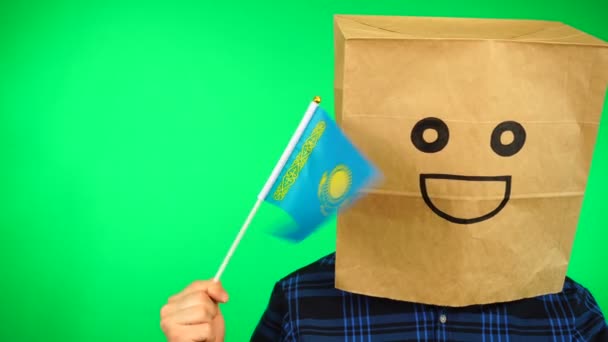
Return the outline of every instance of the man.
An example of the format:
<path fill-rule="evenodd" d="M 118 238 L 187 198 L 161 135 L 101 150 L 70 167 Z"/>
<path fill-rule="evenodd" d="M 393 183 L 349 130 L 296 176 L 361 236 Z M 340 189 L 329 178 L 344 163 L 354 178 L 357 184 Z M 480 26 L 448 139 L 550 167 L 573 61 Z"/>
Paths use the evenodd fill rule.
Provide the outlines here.
<path fill-rule="evenodd" d="M 287 341 L 486 341 L 578 341 L 600 342 L 608 341 L 608 327 L 602 314 L 590 292 L 567 277 L 562 292 L 512 302 L 454 308 L 404 302 L 344 292 L 334 287 L 335 256 L 332 254 L 291 274 L 277 283 L 272 293 L 269 305 L 251 339 L 256 342 Z M 212 281 L 201 281 L 192 284 L 180 293 L 170 298 L 161 311 L 161 325 L 169 342 L 224 341 L 225 326 L 218 304 L 228 301 L 228 296 L 220 284 Z"/>
<path fill-rule="evenodd" d="M 487 20 L 361 16 L 336 16 L 336 118 L 345 132 L 385 175 L 382 184 L 375 185 L 350 208 L 338 216 L 336 252 L 287 276 L 276 284 L 267 308 L 251 340 L 255 341 L 608 341 L 608 326 L 590 291 L 565 276 L 586 184 L 608 78 L 608 44 L 563 24 L 537 21 Z M 163 329 L 169 341 L 223 341 L 225 328 L 218 304 L 228 299 L 219 282 L 196 282 L 169 300 L 161 312 Z"/>

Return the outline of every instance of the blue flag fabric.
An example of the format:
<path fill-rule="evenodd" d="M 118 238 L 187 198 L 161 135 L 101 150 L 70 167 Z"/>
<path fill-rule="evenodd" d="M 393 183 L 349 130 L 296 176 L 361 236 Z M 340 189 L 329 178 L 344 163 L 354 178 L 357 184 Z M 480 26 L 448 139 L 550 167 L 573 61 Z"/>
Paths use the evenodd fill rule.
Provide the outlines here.
<path fill-rule="evenodd" d="M 360 154 L 336 124 L 321 107 L 317 107 L 311 119 L 286 163 L 267 196 L 265 200 L 285 210 L 295 221 L 296 226 L 285 230 L 272 232 L 276 235 L 294 241 L 301 241 L 315 231 L 318 226 L 339 209 L 353 202 L 361 188 L 369 185 L 378 175 L 376 168 Z"/>

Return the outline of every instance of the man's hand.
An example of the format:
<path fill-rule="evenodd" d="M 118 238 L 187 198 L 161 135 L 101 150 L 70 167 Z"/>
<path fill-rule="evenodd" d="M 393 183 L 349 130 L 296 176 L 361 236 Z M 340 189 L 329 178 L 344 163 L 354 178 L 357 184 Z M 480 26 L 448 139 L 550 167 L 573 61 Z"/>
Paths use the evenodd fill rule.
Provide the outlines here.
<path fill-rule="evenodd" d="M 211 280 L 209 281 L 196 281 L 188 286 L 181 292 L 169 298 L 168 302 L 163 306 L 160 312 L 161 318 L 161 327 L 166 337 L 168 342 L 224 342 L 225 328 L 224 320 L 219 308 L 218 303 L 224 303 L 228 301 L 228 296 L 220 283 Z"/>

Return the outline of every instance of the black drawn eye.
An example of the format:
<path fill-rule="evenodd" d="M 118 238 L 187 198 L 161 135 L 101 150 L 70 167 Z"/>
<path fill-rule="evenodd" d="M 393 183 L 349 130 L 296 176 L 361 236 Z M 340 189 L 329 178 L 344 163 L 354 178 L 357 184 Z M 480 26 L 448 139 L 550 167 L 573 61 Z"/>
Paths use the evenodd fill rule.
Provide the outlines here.
<path fill-rule="evenodd" d="M 432 117 L 428 117 L 418 121 L 411 131 L 411 140 L 415 147 L 419 150 L 426 153 L 433 153 L 441 151 L 447 144 L 449 139 L 449 131 L 447 125 L 440 119 Z"/>
<path fill-rule="evenodd" d="M 497 125 L 492 132 L 490 144 L 494 152 L 500 156 L 507 157 L 512 156 L 519 152 L 524 145 L 526 138 L 526 132 L 522 125 L 514 121 L 506 121 Z"/>

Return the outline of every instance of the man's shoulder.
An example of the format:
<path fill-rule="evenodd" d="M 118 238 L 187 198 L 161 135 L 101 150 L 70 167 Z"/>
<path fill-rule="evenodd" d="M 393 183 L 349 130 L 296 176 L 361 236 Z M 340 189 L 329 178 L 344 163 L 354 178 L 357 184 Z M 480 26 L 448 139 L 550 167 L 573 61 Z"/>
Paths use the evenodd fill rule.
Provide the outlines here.
<path fill-rule="evenodd" d="M 585 294 L 590 293 L 588 289 L 573 279 L 569 277 L 566 277 L 565 280 L 562 292 L 569 294 L 578 296 L 583 295 L 587 295 Z"/>
<path fill-rule="evenodd" d="M 306 286 L 308 287 L 313 286 L 317 288 L 334 288 L 335 276 L 335 253 L 331 253 L 305 266 L 298 269 L 279 280 L 278 284 L 284 289 L 288 289 L 296 287 Z"/>
<path fill-rule="evenodd" d="M 506 302 L 482 305 L 488 308 L 496 308 L 503 307 L 507 309 L 510 315 L 529 318 L 543 318 L 548 316 L 547 310 L 551 310 L 555 307 L 560 307 L 565 306 L 569 308 L 581 307 L 585 305 L 585 298 L 590 296 L 589 290 L 570 278 L 566 277 L 561 292 L 553 293 Z"/>
<path fill-rule="evenodd" d="M 328 302 L 327 298 L 336 297 L 339 292 L 334 288 L 335 252 L 321 258 L 289 274 L 278 281 L 275 285 L 267 308 L 250 341 L 261 341 L 280 340 L 285 332 L 286 322 L 292 319 L 299 323 L 302 316 L 319 317 L 319 310 Z"/>
<path fill-rule="evenodd" d="M 567 300 L 571 302 L 580 302 L 584 301 L 587 297 L 591 296 L 591 292 L 585 287 L 571 278 L 570 277 L 566 277 L 561 291 L 557 293 L 553 293 L 539 296 L 534 298 L 535 299 L 545 301 L 555 301 L 557 300 L 562 301 Z"/>
<path fill-rule="evenodd" d="M 323 257 L 292 272 L 280 280 L 281 283 L 292 281 L 296 278 L 301 278 L 303 277 L 313 279 L 322 279 L 324 280 L 328 278 L 334 279 L 335 275 L 335 252 Z"/>

